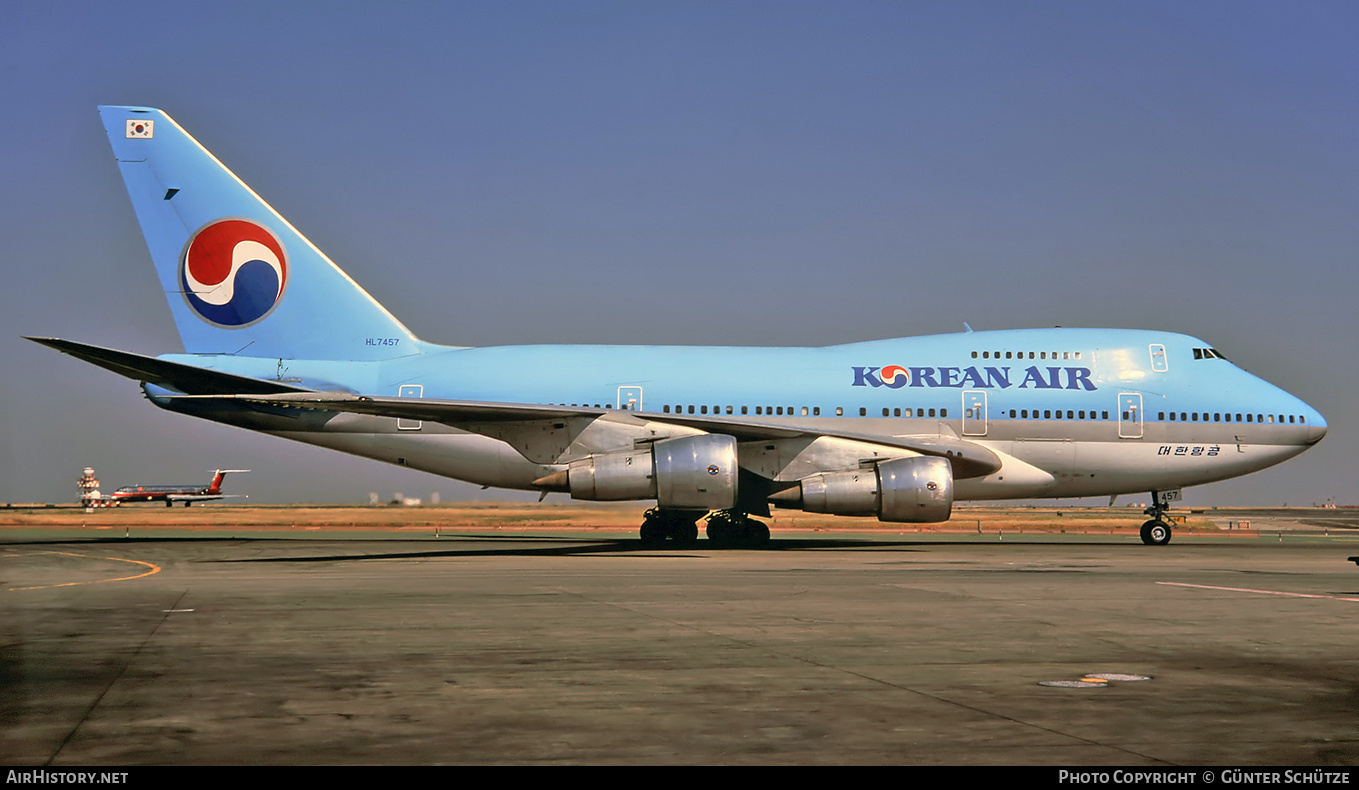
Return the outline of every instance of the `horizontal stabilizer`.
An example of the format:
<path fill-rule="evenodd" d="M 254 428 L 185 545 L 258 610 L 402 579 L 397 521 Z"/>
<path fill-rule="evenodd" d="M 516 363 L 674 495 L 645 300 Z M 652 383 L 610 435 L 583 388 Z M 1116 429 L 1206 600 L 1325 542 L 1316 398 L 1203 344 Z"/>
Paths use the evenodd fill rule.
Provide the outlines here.
<path fill-rule="evenodd" d="M 128 378 L 193 395 L 268 394 L 306 391 L 302 388 L 280 383 L 231 374 L 127 352 L 55 338 L 26 337 L 25 338 L 78 358 Z"/>

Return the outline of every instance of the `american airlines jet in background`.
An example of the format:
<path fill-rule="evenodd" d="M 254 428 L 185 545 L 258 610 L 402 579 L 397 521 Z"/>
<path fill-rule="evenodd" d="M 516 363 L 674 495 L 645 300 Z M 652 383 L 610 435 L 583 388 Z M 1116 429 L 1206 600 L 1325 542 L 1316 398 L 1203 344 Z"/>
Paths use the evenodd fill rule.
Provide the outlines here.
<path fill-rule="evenodd" d="M 554 492 L 585 500 L 655 500 L 640 526 L 644 541 L 693 541 L 702 518 L 713 543 L 755 545 L 768 541 L 769 504 L 814 512 L 875 517 L 886 522 L 946 521 L 955 501 L 1153 493 L 1142 540 L 1164 545 L 1172 535 L 1164 512 L 1182 487 L 1237 477 L 1289 459 L 1318 442 L 1328 429 L 1322 416 L 1303 401 L 1237 367 L 1201 339 L 1158 331 L 1063 328 L 976 332 L 803 348 L 536 345 L 471 349 L 422 342 L 166 114 L 150 107 L 101 107 L 103 121 L 187 353 L 151 357 L 59 339 L 34 340 L 141 382 L 147 397 L 161 408 L 488 486 Z"/>

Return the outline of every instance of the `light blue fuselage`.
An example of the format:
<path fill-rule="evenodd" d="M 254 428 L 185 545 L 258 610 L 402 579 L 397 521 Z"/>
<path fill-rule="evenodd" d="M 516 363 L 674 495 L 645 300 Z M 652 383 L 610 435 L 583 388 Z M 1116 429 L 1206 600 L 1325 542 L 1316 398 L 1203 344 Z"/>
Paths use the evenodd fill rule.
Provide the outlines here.
<path fill-rule="evenodd" d="M 305 361 L 174 354 L 163 358 L 259 378 L 280 379 L 316 389 L 412 397 L 611 408 L 646 413 L 708 414 L 782 426 L 886 437 L 951 433 L 1047 471 L 1053 478 L 1022 490 L 990 478 L 958 481 L 959 499 L 1105 495 L 1182 487 L 1229 478 L 1283 461 L 1317 442 L 1327 429 L 1323 417 L 1301 400 L 1235 366 L 1193 337 L 1154 331 L 1058 328 L 978 332 L 865 342 L 818 348 L 615 346 L 531 346 L 462 348 L 421 345 L 418 353 L 379 362 Z M 200 407 L 161 400 L 161 405 L 486 485 L 526 488 L 554 467 L 531 463 L 495 440 L 435 425 L 348 414 L 297 431 L 294 418 L 256 412 L 207 415 Z"/>

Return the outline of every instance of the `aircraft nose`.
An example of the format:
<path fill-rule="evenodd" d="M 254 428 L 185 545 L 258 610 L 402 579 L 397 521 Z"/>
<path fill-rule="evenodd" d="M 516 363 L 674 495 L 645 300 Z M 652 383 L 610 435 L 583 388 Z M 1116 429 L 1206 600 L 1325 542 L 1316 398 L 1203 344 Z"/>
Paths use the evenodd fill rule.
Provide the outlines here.
<path fill-rule="evenodd" d="M 1307 443 L 1313 445 L 1317 443 L 1327 434 L 1328 426 L 1324 418 L 1314 410 L 1310 410 L 1313 412 L 1308 416 Z"/>

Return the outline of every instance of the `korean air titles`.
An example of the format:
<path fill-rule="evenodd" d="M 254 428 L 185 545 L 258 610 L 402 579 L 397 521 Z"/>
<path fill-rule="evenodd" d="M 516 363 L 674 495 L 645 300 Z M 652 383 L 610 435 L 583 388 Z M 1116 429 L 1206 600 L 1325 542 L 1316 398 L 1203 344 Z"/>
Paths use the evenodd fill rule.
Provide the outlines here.
<path fill-rule="evenodd" d="M 1091 369 L 1084 367 L 1029 366 L 1020 371 L 1008 366 L 928 367 L 889 365 L 884 367 L 852 366 L 853 377 L 852 386 L 897 389 L 907 388 L 1006 389 L 1013 387 L 1020 389 L 1059 389 L 1093 391 L 1099 389 L 1091 380 Z"/>

